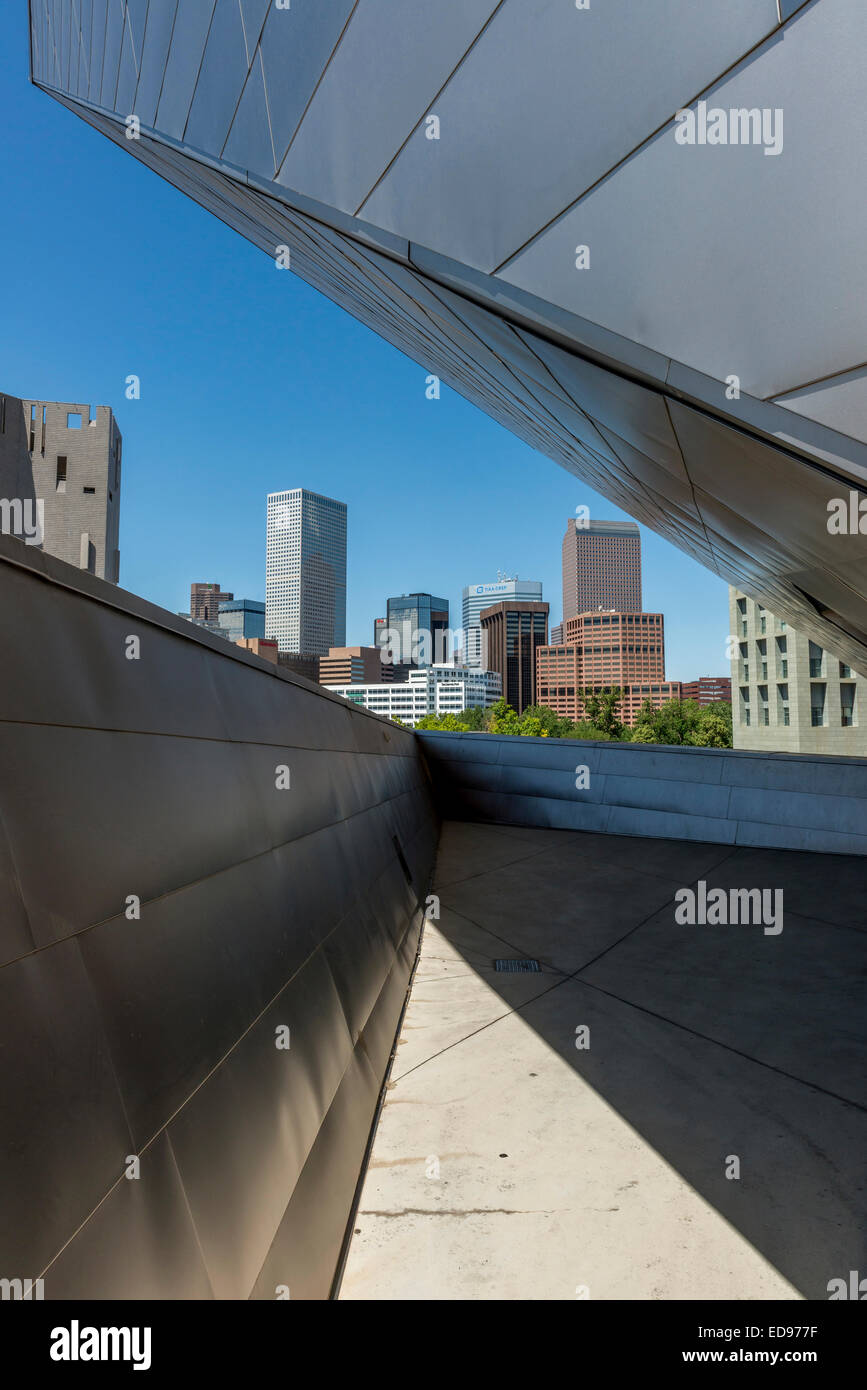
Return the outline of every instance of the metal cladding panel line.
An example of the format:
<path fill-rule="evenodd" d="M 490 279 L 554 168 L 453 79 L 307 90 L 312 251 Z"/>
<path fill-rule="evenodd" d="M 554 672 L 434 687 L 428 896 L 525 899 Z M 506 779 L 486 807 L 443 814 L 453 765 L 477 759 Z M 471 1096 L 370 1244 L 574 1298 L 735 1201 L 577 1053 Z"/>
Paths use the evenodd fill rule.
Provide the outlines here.
<path fill-rule="evenodd" d="M 0 540 L 0 643 L 18 656 L 0 690 L 0 1056 L 0 1105 L 9 1142 L 0 1155 L 0 1246 L 3 1268 L 44 1278 L 45 1298 L 224 1299 L 329 1297 L 418 944 L 439 827 L 416 738 L 65 563 L 3 536 Z M 67 678 L 54 679 L 60 649 Z"/>

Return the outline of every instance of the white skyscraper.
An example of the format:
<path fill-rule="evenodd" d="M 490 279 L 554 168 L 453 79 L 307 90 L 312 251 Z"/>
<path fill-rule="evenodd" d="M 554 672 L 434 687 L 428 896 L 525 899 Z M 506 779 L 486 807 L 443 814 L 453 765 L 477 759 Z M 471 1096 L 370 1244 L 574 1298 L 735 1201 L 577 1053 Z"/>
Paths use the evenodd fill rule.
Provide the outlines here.
<path fill-rule="evenodd" d="M 280 651 L 325 655 L 332 646 L 346 645 L 346 566 L 347 504 L 300 488 L 268 494 L 267 505 L 266 583 L 266 637 L 276 640 Z"/>
<path fill-rule="evenodd" d="M 462 621 L 465 647 L 464 658 L 468 666 L 477 667 L 484 664 L 483 659 L 480 615 L 483 609 L 502 601 L 524 600 L 542 602 L 542 582 L 511 578 L 489 583 L 469 585 L 462 590 Z"/>

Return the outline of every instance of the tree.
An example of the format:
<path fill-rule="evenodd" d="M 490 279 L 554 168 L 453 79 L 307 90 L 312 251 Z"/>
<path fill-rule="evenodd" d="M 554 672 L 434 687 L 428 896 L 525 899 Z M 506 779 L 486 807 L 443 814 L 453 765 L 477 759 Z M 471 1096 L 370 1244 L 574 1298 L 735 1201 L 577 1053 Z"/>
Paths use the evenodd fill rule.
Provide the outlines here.
<path fill-rule="evenodd" d="M 721 701 L 701 708 L 699 723 L 692 741 L 697 746 L 723 748 L 733 747 L 732 730 L 732 710 L 729 702 Z"/>
<path fill-rule="evenodd" d="M 618 716 L 620 703 L 622 699 L 622 690 L 618 687 L 610 687 L 598 692 L 586 688 L 577 692 L 587 721 L 593 729 L 613 739 L 619 739 L 624 727 Z"/>
<path fill-rule="evenodd" d="M 637 743 L 653 743 L 671 746 L 732 747 L 731 708 L 726 701 L 702 708 L 695 699 L 683 701 L 675 699 L 665 703 L 659 708 L 654 708 L 648 699 L 644 701 L 631 732 L 631 741 Z"/>
<path fill-rule="evenodd" d="M 461 723 L 465 725 L 468 730 L 473 731 L 483 731 L 486 727 L 486 718 L 488 711 L 482 707 L 469 707 L 460 712 L 458 716 Z"/>
<path fill-rule="evenodd" d="M 464 732 L 469 731 L 467 724 L 463 722 L 462 717 L 451 712 L 439 714 L 430 713 L 418 721 L 414 727 L 418 730 L 436 730 L 454 732 Z"/>
<path fill-rule="evenodd" d="M 521 731 L 518 715 L 505 698 L 501 698 L 489 710 L 490 720 L 488 726 L 490 732 L 500 734 L 519 735 Z"/>
<path fill-rule="evenodd" d="M 546 706 L 538 705 L 527 706 L 522 716 L 522 732 L 529 732 L 524 726 L 532 723 L 534 731 L 538 722 L 540 736 L 557 737 L 568 737 L 573 726 L 571 719 L 560 716 Z"/>

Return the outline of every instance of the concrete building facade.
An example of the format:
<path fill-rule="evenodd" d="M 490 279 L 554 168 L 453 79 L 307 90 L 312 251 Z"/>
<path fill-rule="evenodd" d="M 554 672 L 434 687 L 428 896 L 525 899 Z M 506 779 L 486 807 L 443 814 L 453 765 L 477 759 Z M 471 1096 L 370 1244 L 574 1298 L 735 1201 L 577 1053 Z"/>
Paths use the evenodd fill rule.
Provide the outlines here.
<path fill-rule="evenodd" d="M 864 709 L 867 679 L 853 668 L 732 586 L 729 593 L 732 658 L 733 747 L 737 749 L 833 755 L 867 756 L 867 716 Z"/>
<path fill-rule="evenodd" d="M 570 517 L 562 545 L 563 621 L 597 609 L 615 610 L 620 613 L 640 612 L 642 608 L 641 546 L 639 527 L 633 522 L 578 520 Z"/>
<path fill-rule="evenodd" d="M 332 646 L 345 645 L 346 612 L 347 504 L 300 487 L 267 495 L 266 586 L 266 636 L 277 641 L 281 652 L 324 656 Z"/>
<path fill-rule="evenodd" d="M 488 708 L 502 696 L 502 685 L 499 673 L 443 663 L 409 671 L 406 682 L 327 685 L 328 689 L 365 709 L 388 718 L 396 718 L 405 724 L 413 726 L 428 714 L 458 713 L 465 708 L 477 707 Z"/>
<path fill-rule="evenodd" d="M 528 707 L 537 703 L 536 668 L 536 652 L 547 645 L 549 605 L 545 602 L 519 601 L 498 601 L 480 612 L 481 631 L 488 669 L 499 672 L 504 699 L 520 714 Z"/>
<path fill-rule="evenodd" d="M 3 504 L 2 529 L 12 535 L 30 534 L 30 541 L 65 562 L 116 584 L 119 579 L 119 532 L 122 436 L 110 407 L 71 402 L 53 402 L 0 394 L 0 484 Z M 32 528 L 38 514 L 38 537 Z M 18 508 L 23 507 L 23 529 Z"/>
<path fill-rule="evenodd" d="M 462 591 L 462 621 L 464 660 L 467 665 L 479 667 L 488 665 L 482 646 L 481 614 L 484 609 L 498 602 L 507 601 L 520 601 L 543 602 L 543 587 L 540 581 L 521 580 L 516 577 L 488 583 L 468 585 Z"/>

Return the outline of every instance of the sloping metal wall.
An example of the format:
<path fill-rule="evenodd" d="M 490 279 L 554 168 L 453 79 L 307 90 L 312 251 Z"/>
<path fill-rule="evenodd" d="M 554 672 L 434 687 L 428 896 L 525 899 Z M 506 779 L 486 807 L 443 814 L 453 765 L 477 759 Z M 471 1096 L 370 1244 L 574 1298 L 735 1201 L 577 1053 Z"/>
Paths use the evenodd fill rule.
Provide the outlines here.
<path fill-rule="evenodd" d="M 644 837 L 681 839 L 736 845 L 867 856 L 867 759 L 787 754 L 769 755 L 733 750 L 427 731 L 419 734 L 434 779 L 440 812 L 444 818 Z"/>
<path fill-rule="evenodd" d="M 0 536 L 0 1038 L 0 1278 L 45 1278 L 45 1298 L 321 1298 L 330 1288 L 417 947 L 438 825 L 417 739 L 111 586 Z"/>

